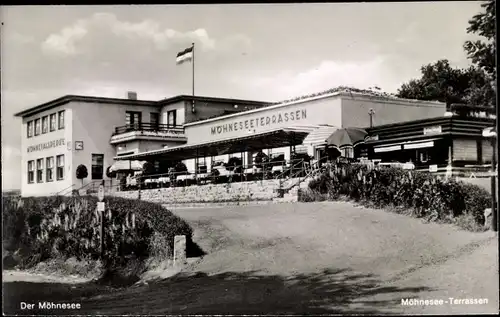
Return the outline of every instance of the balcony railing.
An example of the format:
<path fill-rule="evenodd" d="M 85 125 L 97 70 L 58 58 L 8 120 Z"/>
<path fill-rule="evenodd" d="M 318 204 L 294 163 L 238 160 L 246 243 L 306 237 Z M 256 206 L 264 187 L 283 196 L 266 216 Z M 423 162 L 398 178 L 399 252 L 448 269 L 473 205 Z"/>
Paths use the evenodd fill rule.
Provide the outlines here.
<path fill-rule="evenodd" d="M 141 131 L 162 132 L 168 132 L 176 134 L 184 134 L 184 129 L 182 126 L 165 124 L 158 124 L 146 123 L 140 122 L 142 123 L 137 123 L 125 125 L 124 126 L 116 127 L 113 136 L 124 133 L 135 131 Z"/>

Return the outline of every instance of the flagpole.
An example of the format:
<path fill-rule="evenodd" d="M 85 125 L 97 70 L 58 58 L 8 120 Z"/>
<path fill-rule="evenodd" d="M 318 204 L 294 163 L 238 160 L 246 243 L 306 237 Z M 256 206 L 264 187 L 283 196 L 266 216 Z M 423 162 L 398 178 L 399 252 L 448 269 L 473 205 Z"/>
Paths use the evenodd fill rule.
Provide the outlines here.
<path fill-rule="evenodd" d="M 193 47 L 192 54 L 193 54 L 192 59 L 192 95 L 194 98 L 195 94 L 195 74 L 194 70 L 195 64 L 195 56 L 194 43 L 192 43 L 192 49 Z M 193 98 L 193 102 L 194 104 L 194 100 Z"/>

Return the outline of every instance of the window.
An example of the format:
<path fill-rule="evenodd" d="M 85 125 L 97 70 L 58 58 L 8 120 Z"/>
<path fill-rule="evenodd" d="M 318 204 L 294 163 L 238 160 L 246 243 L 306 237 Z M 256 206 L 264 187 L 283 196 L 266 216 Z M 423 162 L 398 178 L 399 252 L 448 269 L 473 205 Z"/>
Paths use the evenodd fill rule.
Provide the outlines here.
<path fill-rule="evenodd" d="M 157 129 L 159 126 L 159 113 L 150 113 L 150 120 L 151 126 L 153 129 Z"/>
<path fill-rule="evenodd" d="M 28 123 L 27 121 L 27 137 L 30 138 L 33 136 L 33 121 L 29 121 Z"/>
<path fill-rule="evenodd" d="M 56 130 L 56 115 L 55 113 L 50 115 L 50 130 L 51 132 Z"/>
<path fill-rule="evenodd" d="M 59 111 L 58 114 L 58 129 L 64 129 L 65 125 L 65 120 L 64 122 L 65 116 L 64 118 L 65 113 L 64 109 L 63 111 Z"/>
<path fill-rule="evenodd" d="M 104 154 L 92 154 L 92 168 L 91 173 L 92 179 L 103 179 Z"/>
<path fill-rule="evenodd" d="M 58 155 L 56 158 L 56 163 L 57 167 L 56 174 L 57 172 L 56 178 L 57 176 L 57 180 L 63 180 L 64 178 L 64 155 Z"/>
<path fill-rule="evenodd" d="M 176 126 L 176 110 L 172 110 L 167 112 L 167 124 L 170 126 Z"/>
<path fill-rule="evenodd" d="M 36 119 L 35 122 L 35 136 L 39 135 L 40 134 L 40 130 L 41 126 L 40 127 L 41 122 L 40 122 L 41 120 L 40 119 Z"/>
<path fill-rule="evenodd" d="M 42 119 L 42 132 L 43 134 L 48 133 L 48 116 L 44 116 Z"/>
<path fill-rule="evenodd" d="M 46 160 L 46 182 L 52 182 L 53 180 L 54 159 L 54 158 L 55 157 L 47 157 Z"/>
<path fill-rule="evenodd" d="M 42 183 L 43 181 L 43 159 L 37 159 L 37 183 Z"/>
<path fill-rule="evenodd" d="M 126 114 L 126 124 L 127 126 L 136 127 L 136 128 L 138 127 L 140 122 L 141 122 L 142 113 L 140 112 L 135 112 L 127 111 Z"/>
<path fill-rule="evenodd" d="M 29 184 L 34 183 L 34 161 L 32 160 L 30 161 L 28 161 L 28 182 Z"/>

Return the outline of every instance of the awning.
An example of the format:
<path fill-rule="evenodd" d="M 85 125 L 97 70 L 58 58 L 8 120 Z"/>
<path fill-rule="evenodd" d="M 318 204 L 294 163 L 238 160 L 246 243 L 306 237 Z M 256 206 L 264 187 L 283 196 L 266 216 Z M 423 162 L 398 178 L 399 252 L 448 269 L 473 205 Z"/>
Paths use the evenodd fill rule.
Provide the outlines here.
<path fill-rule="evenodd" d="M 425 142 L 416 142 L 405 144 L 403 144 L 404 149 L 411 149 L 426 148 L 433 147 L 434 145 L 434 141 L 429 141 Z"/>
<path fill-rule="evenodd" d="M 338 127 L 328 125 L 324 125 L 320 126 L 311 132 L 304 140 L 303 144 L 308 146 L 312 145 L 317 147 L 323 145 L 323 147 L 326 143 L 326 139 L 331 135 L 337 130 L 339 129 Z"/>
<path fill-rule="evenodd" d="M 374 150 L 375 153 L 386 152 L 401 150 L 402 148 L 402 146 L 400 145 L 394 145 L 390 146 L 387 146 L 375 147 Z"/>
<path fill-rule="evenodd" d="M 115 161 L 111 167 L 110 166 L 110 171 L 123 171 L 128 170 L 126 171 L 132 170 L 137 171 L 142 170 L 143 167 L 146 162 L 147 161 L 141 161 L 133 160 L 135 161 L 127 160 L 122 160 L 118 161 Z"/>
<path fill-rule="evenodd" d="M 386 152 L 395 151 L 405 149 L 411 149 L 426 148 L 433 147 L 434 145 L 434 141 L 438 139 L 428 139 L 426 140 L 414 141 L 410 141 L 383 145 L 374 147 L 374 151 L 375 153 Z"/>
<path fill-rule="evenodd" d="M 197 144 L 185 145 L 152 151 L 115 157 L 114 160 L 146 159 L 150 159 L 162 157 L 171 160 L 179 160 L 192 159 L 196 157 L 202 157 L 217 156 L 225 154 L 252 151 L 257 151 L 265 149 L 292 146 L 302 144 L 307 135 L 315 129 L 311 127 L 290 127 L 271 130 L 255 133 L 236 138 L 229 138 L 211 142 Z"/>

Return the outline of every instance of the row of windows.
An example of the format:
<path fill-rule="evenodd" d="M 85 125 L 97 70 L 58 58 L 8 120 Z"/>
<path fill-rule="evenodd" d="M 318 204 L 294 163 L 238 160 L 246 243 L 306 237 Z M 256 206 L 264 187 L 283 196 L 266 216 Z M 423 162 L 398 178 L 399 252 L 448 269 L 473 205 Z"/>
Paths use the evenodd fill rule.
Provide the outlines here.
<path fill-rule="evenodd" d="M 36 172 L 36 183 L 50 182 L 54 181 L 54 167 L 56 168 L 56 178 L 58 181 L 64 179 L 64 155 L 57 155 L 55 158 L 56 164 L 54 165 L 54 156 L 50 157 L 33 160 L 28 161 L 28 183 L 30 184 L 35 183 L 35 170 Z M 104 154 L 92 154 L 92 160 L 91 175 L 92 179 L 103 179 L 104 169 Z M 44 178 L 44 170 L 45 172 L 45 181 Z M 35 166 L 35 161 L 36 163 L 36 169 Z"/>
<path fill-rule="evenodd" d="M 27 137 L 30 138 L 34 136 L 39 136 L 37 135 L 48 133 L 49 131 L 52 132 L 56 130 L 56 122 L 57 124 L 57 129 L 64 129 L 64 116 L 65 112 L 64 110 L 33 120 L 27 122 Z"/>
<path fill-rule="evenodd" d="M 64 179 L 64 155 L 57 155 L 55 158 L 56 164 L 54 165 L 54 157 L 41 158 L 36 160 L 36 183 L 44 183 L 44 170 L 45 172 L 45 182 L 50 182 L 54 181 L 54 167 L 56 168 L 56 178 L 58 181 Z M 32 161 L 28 161 L 28 183 L 30 184 L 35 183 L 35 160 L 30 160 Z"/>

